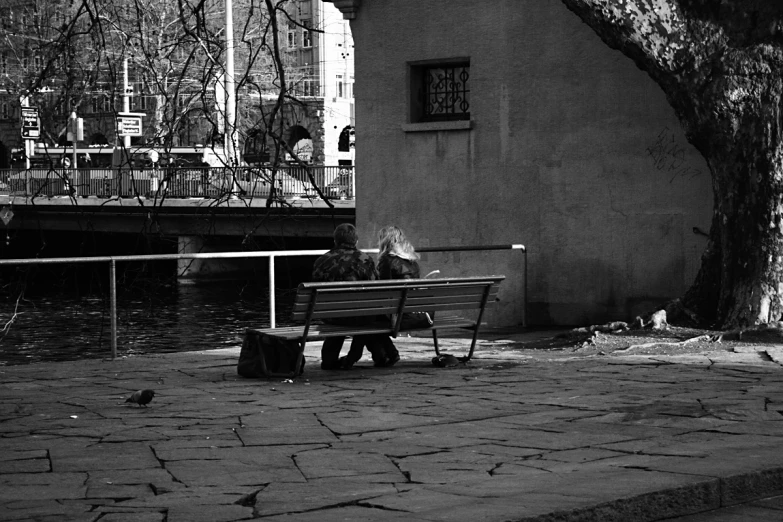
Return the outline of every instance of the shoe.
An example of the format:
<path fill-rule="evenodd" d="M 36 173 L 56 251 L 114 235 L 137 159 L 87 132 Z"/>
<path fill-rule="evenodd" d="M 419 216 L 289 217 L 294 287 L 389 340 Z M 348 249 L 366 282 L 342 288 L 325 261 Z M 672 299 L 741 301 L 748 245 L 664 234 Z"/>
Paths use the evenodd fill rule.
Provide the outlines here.
<path fill-rule="evenodd" d="M 400 361 L 400 357 L 399 354 L 395 354 L 395 355 L 389 358 L 388 357 L 384 366 L 386 367 L 390 367 L 395 365 L 396 363 Z"/>
<path fill-rule="evenodd" d="M 347 370 L 351 370 L 354 366 L 354 362 L 348 359 L 347 356 L 343 356 L 339 358 L 338 362 L 341 369 Z"/>

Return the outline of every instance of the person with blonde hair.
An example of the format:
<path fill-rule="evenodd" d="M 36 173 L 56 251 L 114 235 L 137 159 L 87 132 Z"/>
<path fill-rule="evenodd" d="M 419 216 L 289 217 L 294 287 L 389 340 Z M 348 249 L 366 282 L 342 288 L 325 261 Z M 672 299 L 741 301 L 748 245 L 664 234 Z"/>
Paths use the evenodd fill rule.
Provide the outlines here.
<path fill-rule="evenodd" d="M 419 256 L 400 228 L 393 225 L 382 228 L 379 232 L 379 251 L 377 268 L 381 279 L 415 279 L 420 277 L 420 271 L 418 263 Z M 392 342 L 384 347 L 386 359 L 384 366 L 391 366 L 400 360 L 399 352 Z M 403 325 L 407 318 L 403 317 Z"/>
<path fill-rule="evenodd" d="M 399 227 L 391 225 L 383 228 L 379 231 L 379 238 L 378 271 L 381 279 L 415 279 L 420 278 L 420 269 L 418 263 L 420 257 Z"/>

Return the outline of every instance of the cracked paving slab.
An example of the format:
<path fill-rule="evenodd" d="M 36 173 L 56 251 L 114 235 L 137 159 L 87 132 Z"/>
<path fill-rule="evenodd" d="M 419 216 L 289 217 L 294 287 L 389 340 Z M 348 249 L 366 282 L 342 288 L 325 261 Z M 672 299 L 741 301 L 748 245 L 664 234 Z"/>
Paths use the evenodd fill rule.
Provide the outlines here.
<path fill-rule="evenodd" d="M 307 372 L 298 379 L 243 379 L 235 374 L 238 348 L 76 363 L 50 363 L 0 368 L 0 519 L 144 520 L 369 520 L 533 520 L 558 513 L 584 517 L 633 516 L 656 509 L 667 516 L 708 510 L 783 490 L 783 460 L 777 453 L 783 422 L 783 370 L 773 357 L 758 357 L 758 349 L 682 356 L 623 354 L 595 357 L 544 351 L 515 350 L 513 342 L 495 342 L 479 348 L 473 361 L 450 368 L 433 368 L 431 341 L 415 338 L 396 339 L 404 360 L 393 368 L 375 369 L 366 357 L 350 372 L 326 372 L 318 369 L 318 346 L 309 346 Z M 146 408 L 124 403 L 128 394 L 142 387 L 156 390 L 155 400 Z M 444 351 L 461 352 L 469 340 L 444 339 Z"/>

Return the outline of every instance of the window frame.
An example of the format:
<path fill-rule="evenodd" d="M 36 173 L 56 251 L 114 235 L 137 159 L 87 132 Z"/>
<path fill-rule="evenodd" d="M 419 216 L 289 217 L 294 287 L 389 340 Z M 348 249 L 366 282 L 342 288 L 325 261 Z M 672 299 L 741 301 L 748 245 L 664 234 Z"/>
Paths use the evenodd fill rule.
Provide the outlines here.
<path fill-rule="evenodd" d="M 470 57 L 463 56 L 449 58 L 414 61 L 407 62 L 408 98 L 408 107 L 407 122 L 402 125 L 403 130 L 407 132 L 447 130 L 462 130 L 471 129 L 473 125 L 472 113 L 470 111 L 470 86 L 472 78 L 470 76 L 471 62 Z M 426 86 L 425 82 L 429 71 L 438 68 L 450 69 L 463 68 L 467 70 L 466 89 L 462 92 L 468 94 L 467 101 L 468 107 L 466 111 L 433 115 L 427 115 L 425 108 Z"/>
<path fill-rule="evenodd" d="M 313 48 L 312 33 L 310 29 L 311 25 L 311 20 L 301 20 L 302 32 L 302 48 Z"/>

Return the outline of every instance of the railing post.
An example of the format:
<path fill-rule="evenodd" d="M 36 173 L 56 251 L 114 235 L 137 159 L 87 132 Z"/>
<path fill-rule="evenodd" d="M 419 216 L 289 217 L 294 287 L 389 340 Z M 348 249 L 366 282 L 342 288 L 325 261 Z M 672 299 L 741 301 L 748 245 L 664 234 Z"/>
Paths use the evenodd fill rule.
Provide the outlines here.
<path fill-rule="evenodd" d="M 117 354 L 117 311 L 116 288 L 116 263 L 113 258 L 110 262 L 110 302 L 111 324 L 111 351 L 112 359 L 115 359 Z"/>
<path fill-rule="evenodd" d="M 524 270 L 524 280 L 523 285 L 524 289 L 523 310 L 523 317 L 522 325 L 525 329 L 527 326 L 527 319 L 528 297 L 528 263 L 527 250 L 523 248 Z"/>
<path fill-rule="evenodd" d="M 275 284 L 274 280 L 275 270 L 275 256 L 270 254 L 269 259 L 269 296 L 270 326 L 272 328 L 276 328 L 276 322 L 275 318 L 276 314 L 275 309 Z"/>

